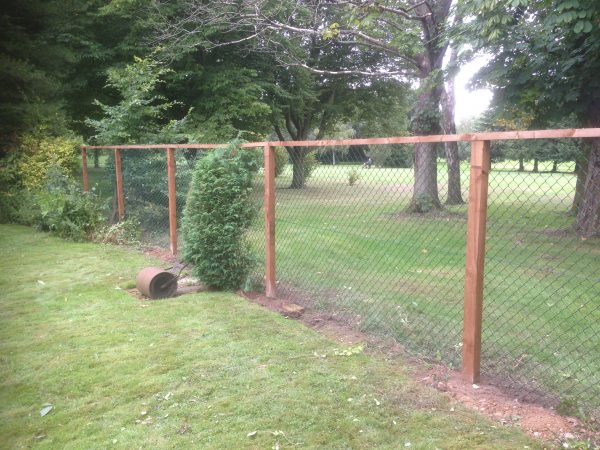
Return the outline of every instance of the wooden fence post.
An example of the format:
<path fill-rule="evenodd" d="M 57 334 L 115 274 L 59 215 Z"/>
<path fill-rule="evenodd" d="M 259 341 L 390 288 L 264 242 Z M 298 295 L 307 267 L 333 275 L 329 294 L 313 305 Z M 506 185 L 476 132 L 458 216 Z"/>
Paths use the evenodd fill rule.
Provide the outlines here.
<path fill-rule="evenodd" d="M 266 144 L 264 147 L 264 194 L 265 216 L 265 289 L 267 298 L 276 298 L 277 294 L 276 289 L 276 262 L 275 233 L 275 156 L 272 145 Z"/>
<path fill-rule="evenodd" d="M 87 149 L 84 145 L 84 147 L 82 147 L 82 169 L 83 187 L 83 191 L 88 193 L 89 189 L 88 169 L 87 162 Z"/>
<path fill-rule="evenodd" d="M 175 150 L 174 148 L 167 148 L 168 190 L 169 214 L 169 225 L 170 245 L 171 255 L 177 255 L 177 214 L 176 191 L 176 179 L 175 177 L 176 173 Z"/>
<path fill-rule="evenodd" d="M 484 273 L 486 227 L 487 213 L 488 179 L 490 163 L 489 141 L 473 141 L 472 146 L 467 231 L 466 263 L 464 299 L 464 321 L 463 344 L 462 375 L 464 380 L 469 383 L 478 383 L 480 376 L 480 367 Z"/>
<path fill-rule="evenodd" d="M 116 183 L 118 211 L 119 220 L 123 220 L 125 213 L 124 202 L 123 187 L 122 170 L 121 149 L 114 149 L 115 159 Z"/>

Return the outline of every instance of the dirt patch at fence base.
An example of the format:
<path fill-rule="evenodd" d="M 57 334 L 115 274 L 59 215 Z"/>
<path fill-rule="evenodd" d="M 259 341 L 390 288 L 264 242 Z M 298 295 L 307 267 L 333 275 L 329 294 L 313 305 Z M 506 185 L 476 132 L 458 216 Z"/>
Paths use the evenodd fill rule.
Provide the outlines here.
<path fill-rule="evenodd" d="M 346 344 L 351 345 L 361 342 L 365 342 L 368 338 L 365 334 L 349 327 L 333 315 L 320 313 L 312 309 L 304 307 L 304 312 L 298 315 L 294 314 L 289 314 L 287 307 L 294 304 L 292 301 L 280 298 L 271 299 L 259 293 L 238 291 L 240 295 L 252 302 L 260 305 L 288 317 L 298 319 L 304 323 L 330 337 Z"/>
<path fill-rule="evenodd" d="M 481 383 L 474 385 L 464 382 L 460 373 L 441 365 L 431 364 L 408 355 L 402 346 L 396 341 L 370 336 L 351 327 L 345 319 L 334 314 L 320 313 L 306 306 L 306 302 L 301 302 L 305 311 L 298 317 L 293 317 L 286 313 L 286 306 L 294 304 L 292 300 L 281 298 L 271 299 L 259 293 L 248 293 L 239 291 L 239 294 L 250 301 L 291 318 L 295 318 L 327 336 L 348 345 L 363 343 L 367 345 L 367 351 L 383 354 L 388 357 L 400 357 L 409 364 L 409 373 L 416 381 L 439 391 L 484 416 L 504 426 L 519 427 L 529 435 L 561 446 L 566 443 L 574 449 L 573 442 L 589 439 L 593 443 L 600 443 L 600 432 L 591 430 L 577 418 L 561 416 L 550 407 L 524 401 L 520 391 L 497 387 L 484 378 Z"/>
<path fill-rule="evenodd" d="M 171 254 L 170 250 L 160 247 L 147 247 L 143 249 L 143 253 L 150 256 L 155 257 L 162 260 L 166 262 L 173 263 L 178 261 L 178 257 Z"/>
<path fill-rule="evenodd" d="M 589 439 L 593 442 L 600 442 L 600 433 L 591 430 L 587 427 L 577 418 L 561 416 L 553 408 L 533 403 L 526 402 L 521 399 L 522 393 L 517 390 L 503 389 L 493 384 L 489 384 L 489 380 L 483 378 L 481 383 L 475 384 L 466 383 L 462 378 L 461 373 L 438 365 L 429 367 L 413 366 L 415 376 L 421 382 L 439 391 L 444 392 L 464 405 L 493 420 L 507 426 L 519 426 L 522 430 L 535 437 L 561 443 L 583 439 Z"/>

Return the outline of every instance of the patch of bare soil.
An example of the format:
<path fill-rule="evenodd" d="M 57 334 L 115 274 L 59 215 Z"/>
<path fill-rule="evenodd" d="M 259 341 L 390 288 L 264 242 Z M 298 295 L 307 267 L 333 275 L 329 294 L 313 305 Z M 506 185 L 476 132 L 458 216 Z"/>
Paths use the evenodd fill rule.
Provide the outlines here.
<path fill-rule="evenodd" d="M 147 255 L 155 257 L 163 261 L 171 263 L 176 263 L 178 260 L 177 256 L 171 254 L 170 250 L 163 248 L 155 246 L 156 247 L 147 247 L 143 249 L 143 253 Z"/>
<path fill-rule="evenodd" d="M 518 426 L 529 435 L 561 446 L 578 441 L 588 440 L 600 446 L 600 431 L 595 431 L 575 417 L 563 417 L 550 407 L 526 401 L 526 396 L 518 392 L 492 385 L 490 380 L 483 379 L 481 383 L 476 385 L 464 382 L 461 373 L 440 365 L 433 365 L 409 356 L 399 343 L 371 336 L 352 328 L 343 318 L 330 314 L 324 314 L 303 306 L 301 314 L 289 314 L 287 307 L 296 304 L 284 298 L 270 299 L 259 293 L 247 293 L 239 291 L 240 295 L 252 302 L 289 317 L 297 319 L 327 336 L 348 345 L 364 343 L 369 351 L 383 353 L 387 356 L 402 357 L 410 366 L 409 373 L 419 382 L 433 388 L 458 401 L 467 407 L 492 420 L 505 426 Z M 595 429 L 599 425 L 592 423 Z"/>
<path fill-rule="evenodd" d="M 589 439 L 593 442 L 600 442 L 600 433 L 592 430 L 577 418 L 563 416 L 557 413 L 553 408 L 534 403 L 524 401 L 520 392 L 502 388 L 492 384 L 485 377 L 479 384 L 471 384 L 464 381 L 460 372 L 451 370 L 446 367 L 438 365 L 428 367 L 415 365 L 412 370 L 419 381 L 440 391 L 446 393 L 466 406 L 491 419 L 508 426 L 518 426 L 527 433 L 537 438 L 562 444 L 568 441 Z"/>

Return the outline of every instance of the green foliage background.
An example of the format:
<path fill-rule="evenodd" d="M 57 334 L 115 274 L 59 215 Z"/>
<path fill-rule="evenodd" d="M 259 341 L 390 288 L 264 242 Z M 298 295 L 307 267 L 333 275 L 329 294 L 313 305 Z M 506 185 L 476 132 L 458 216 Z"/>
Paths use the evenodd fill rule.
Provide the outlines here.
<path fill-rule="evenodd" d="M 210 153 L 198 161 L 194 174 L 184 213 L 182 228 L 183 242 L 182 256 L 185 261 L 193 265 L 193 274 L 208 286 L 221 289 L 238 289 L 244 284 L 251 268 L 252 258 L 245 243 L 245 234 L 258 210 L 251 197 L 254 177 L 258 170 L 259 164 L 256 152 L 238 150 L 236 146 L 240 141 L 234 141 L 225 148 Z"/>

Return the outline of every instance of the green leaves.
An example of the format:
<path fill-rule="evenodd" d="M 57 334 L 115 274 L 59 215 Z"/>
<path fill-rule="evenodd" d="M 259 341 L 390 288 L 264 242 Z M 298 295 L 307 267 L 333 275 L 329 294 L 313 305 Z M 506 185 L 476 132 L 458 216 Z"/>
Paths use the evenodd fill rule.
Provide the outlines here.
<path fill-rule="evenodd" d="M 477 0 L 467 4 L 477 19 L 470 24 L 472 39 L 480 39 L 479 48 L 494 56 L 478 77 L 485 84 L 495 89 L 495 100 L 499 108 L 507 112 L 523 112 L 536 118 L 537 126 L 543 126 L 543 121 L 558 120 L 571 113 L 576 114 L 580 122 L 587 123 L 597 113 L 592 110 L 599 100 L 600 78 L 596 75 L 600 69 L 600 27 L 594 26 L 600 19 L 600 6 L 595 0 L 514 0 L 507 5 L 502 2 L 486 0 Z"/>
<path fill-rule="evenodd" d="M 256 213 L 257 209 L 252 200 L 253 180 L 259 166 L 259 154 L 253 150 L 236 148 L 240 141 L 233 141 L 225 148 L 210 153 L 198 162 L 186 204 L 183 221 L 183 257 L 185 261 L 194 265 L 193 274 L 208 286 L 220 289 L 239 289 L 244 283 L 250 270 L 252 259 L 244 241 L 244 235 Z"/>
<path fill-rule="evenodd" d="M 108 78 L 107 87 L 114 89 L 119 93 L 121 100 L 114 105 L 106 105 L 96 100 L 96 104 L 102 110 L 103 116 L 100 120 L 87 119 L 85 123 L 97 131 L 94 137 L 99 144 L 119 144 L 150 143 L 156 141 L 168 141 L 173 142 L 180 141 L 184 138 L 182 129 L 187 117 L 179 120 L 170 120 L 166 114 L 178 104 L 157 93 L 158 86 L 163 83 L 162 78 L 171 71 L 150 58 L 141 58 L 135 57 L 134 62 L 122 68 L 113 68 L 108 71 Z"/>

